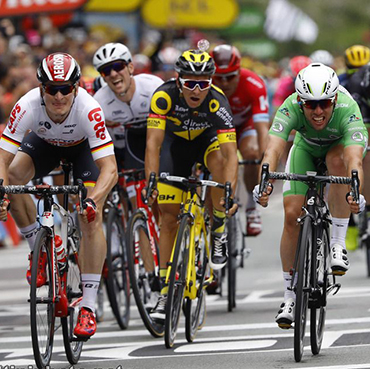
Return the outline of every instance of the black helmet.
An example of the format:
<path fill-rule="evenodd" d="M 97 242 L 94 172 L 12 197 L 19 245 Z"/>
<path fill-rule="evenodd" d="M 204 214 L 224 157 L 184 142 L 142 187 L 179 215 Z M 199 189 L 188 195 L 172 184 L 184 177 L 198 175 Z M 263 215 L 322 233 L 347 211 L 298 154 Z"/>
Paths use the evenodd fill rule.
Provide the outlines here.
<path fill-rule="evenodd" d="M 213 59 L 207 52 L 199 50 L 187 50 L 180 56 L 175 64 L 175 70 L 181 75 L 187 74 L 190 75 L 205 75 L 212 76 L 215 72 L 216 67 Z"/>

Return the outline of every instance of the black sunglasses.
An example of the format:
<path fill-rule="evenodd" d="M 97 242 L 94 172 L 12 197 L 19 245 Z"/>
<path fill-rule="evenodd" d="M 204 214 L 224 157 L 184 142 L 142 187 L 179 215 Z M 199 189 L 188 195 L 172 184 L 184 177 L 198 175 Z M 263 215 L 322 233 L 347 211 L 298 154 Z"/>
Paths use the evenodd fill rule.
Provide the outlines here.
<path fill-rule="evenodd" d="M 326 109 L 332 106 L 334 102 L 334 99 L 325 99 L 323 100 L 301 100 L 301 104 L 306 108 L 313 110 L 315 110 L 317 107 L 319 105 L 321 109 Z"/>
<path fill-rule="evenodd" d="M 103 66 L 99 69 L 99 73 L 104 77 L 106 77 L 110 75 L 112 70 L 119 72 L 123 70 L 127 67 L 128 63 L 124 61 L 117 61 L 104 66 Z"/>
<path fill-rule="evenodd" d="M 75 85 L 44 85 L 43 88 L 46 93 L 50 95 L 55 95 L 59 92 L 63 95 L 65 96 L 73 92 Z"/>

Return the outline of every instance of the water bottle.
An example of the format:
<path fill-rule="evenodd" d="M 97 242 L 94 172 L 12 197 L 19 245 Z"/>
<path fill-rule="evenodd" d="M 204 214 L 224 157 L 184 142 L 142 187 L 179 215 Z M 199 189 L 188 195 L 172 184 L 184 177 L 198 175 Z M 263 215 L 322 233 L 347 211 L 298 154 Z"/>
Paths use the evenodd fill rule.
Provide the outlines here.
<path fill-rule="evenodd" d="M 54 239 L 55 241 L 55 246 L 57 255 L 57 259 L 60 271 L 64 270 L 64 269 L 66 266 L 66 254 L 64 246 L 62 243 L 62 240 L 60 236 L 59 235 L 55 235 Z"/>

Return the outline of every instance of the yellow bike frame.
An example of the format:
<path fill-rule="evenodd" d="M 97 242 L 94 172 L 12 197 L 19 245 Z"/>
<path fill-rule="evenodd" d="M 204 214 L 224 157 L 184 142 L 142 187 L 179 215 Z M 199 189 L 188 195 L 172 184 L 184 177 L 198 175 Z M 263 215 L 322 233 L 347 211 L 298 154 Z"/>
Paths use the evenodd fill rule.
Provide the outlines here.
<path fill-rule="evenodd" d="M 196 245 L 200 242 L 202 233 L 205 235 L 204 240 L 204 253 L 205 251 L 209 260 L 210 252 L 210 244 L 209 242 L 210 232 L 207 233 L 205 221 L 205 214 L 204 207 L 201 203 L 199 195 L 196 192 L 192 197 L 190 189 L 186 195 L 186 200 L 182 207 L 180 218 L 187 214 L 190 214 L 189 221 L 191 222 L 190 235 L 190 242 L 185 246 L 189 251 L 189 255 L 186 278 L 186 284 L 184 296 L 192 299 L 196 298 L 199 287 L 196 283 L 196 274 L 195 255 Z M 178 233 L 177 233 L 171 254 L 170 265 L 167 271 L 166 279 L 166 283 L 169 283 L 169 281 L 177 237 Z M 205 280 L 203 284 L 203 288 L 207 287 L 213 280 L 213 270 L 209 267 L 210 271 L 209 276 Z"/>

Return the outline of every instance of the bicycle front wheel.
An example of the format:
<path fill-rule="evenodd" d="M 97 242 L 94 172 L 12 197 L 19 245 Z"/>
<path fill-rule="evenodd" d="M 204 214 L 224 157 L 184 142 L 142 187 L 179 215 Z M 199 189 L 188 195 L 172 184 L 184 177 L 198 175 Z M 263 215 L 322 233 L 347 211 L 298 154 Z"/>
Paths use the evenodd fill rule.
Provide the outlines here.
<path fill-rule="evenodd" d="M 316 255 L 312 255 L 312 275 L 313 277 L 315 272 L 315 283 L 316 287 L 311 300 L 310 301 L 310 309 L 311 313 L 310 318 L 310 334 L 311 350 L 314 355 L 319 354 L 321 348 L 323 337 L 325 324 L 328 281 L 328 261 L 330 245 L 329 231 L 326 227 L 323 231 L 322 236 L 317 238 L 317 246 Z"/>
<path fill-rule="evenodd" d="M 30 317 L 31 325 L 32 345 L 36 364 L 39 369 L 45 369 L 49 364 L 51 359 L 53 346 L 55 322 L 55 303 L 53 300 L 53 269 L 51 255 L 52 239 L 47 229 L 41 227 L 36 238 L 33 254 L 31 274 L 30 303 Z M 45 265 L 46 278 L 42 285 L 37 284 L 38 269 L 40 265 Z"/>
<path fill-rule="evenodd" d="M 145 215 L 142 211 L 137 210 L 130 219 L 127 228 L 126 239 L 128 263 L 131 285 L 138 310 L 145 326 L 153 337 L 162 337 L 164 334 L 164 326 L 155 322 L 150 316 L 150 312 L 154 306 L 160 292 L 159 277 L 155 272 L 156 266 L 152 251 L 152 247 L 147 226 L 147 220 Z M 154 246 L 158 255 L 158 248 L 156 244 Z"/>
<path fill-rule="evenodd" d="M 296 288 L 296 302 L 295 313 L 294 336 L 294 355 L 296 362 L 300 362 L 303 354 L 305 333 L 307 317 L 307 313 L 309 298 L 309 293 L 308 289 L 310 281 L 311 261 L 312 233 L 312 225 L 310 217 L 305 217 L 299 238 L 300 242 L 297 249 L 298 254 L 298 278 Z"/>
<path fill-rule="evenodd" d="M 83 346 L 83 342 L 74 339 L 73 330 L 76 324 L 79 310 L 79 304 L 82 298 L 82 287 L 80 270 L 78 260 L 77 250 L 73 249 L 69 243 L 67 246 L 67 253 L 68 261 L 66 273 L 67 273 L 66 280 L 67 286 L 66 290 L 68 303 L 68 316 L 61 318 L 64 345 L 67 358 L 72 365 L 77 364 L 81 354 Z"/>
<path fill-rule="evenodd" d="M 130 317 L 130 284 L 127 260 L 127 256 L 125 240 L 125 232 L 121 217 L 117 210 L 113 207 L 108 210 L 106 225 L 107 251 L 106 261 L 108 270 L 108 274 L 106 282 L 107 292 L 111 307 L 115 317 L 121 329 L 127 329 Z"/>
<path fill-rule="evenodd" d="M 208 262 L 209 254 L 208 256 L 205 247 L 207 235 L 201 232 L 198 245 L 196 246 L 195 253 L 196 275 L 196 283 L 197 295 L 196 299 L 187 298 L 185 306 L 185 318 L 186 316 L 185 332 L 186 338 L 188 342 L 193 342 L 195 338 L 197 331 L 204 325 L 206 312 L 205 289 L 203 284 L 205 280 L 210 274 L 210 268 Z"/>
<path fill-rule="evenodd" d="M 166 308 L 165 331 L 165 344 L 167 348 L 171 348 L 174 343 L 176 335 L 183 303 L 187 272 L 188 258 L 190 239 L 191 226 L 189 223 L 189 216 L 185 215 L 181 220 L 175 244 L 175 248 L 171 262 L 171 269 L 169 281 L 167 303 Z"/>

